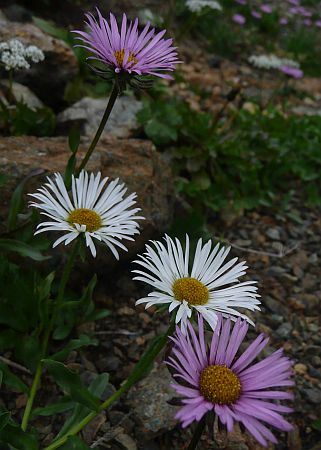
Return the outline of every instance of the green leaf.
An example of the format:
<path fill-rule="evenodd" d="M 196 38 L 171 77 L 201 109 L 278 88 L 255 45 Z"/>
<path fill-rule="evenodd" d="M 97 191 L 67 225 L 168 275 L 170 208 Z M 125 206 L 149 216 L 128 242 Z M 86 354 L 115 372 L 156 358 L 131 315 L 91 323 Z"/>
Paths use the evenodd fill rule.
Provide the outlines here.
<path fill-rule="evenodd" d="M 70 436 L 64 445 L 59 448 L 62 450 L 90 450 L 90 449 L 84 441 L 77 436 Z"/>
<path fill-rule="evenodd" d="M 21 256 L 28 257 L 36 261 L 42 261 L 46 260 L 50 258 L 49 256 L 43 256 L 41 252 L 32 246 L 20 241 L 11 239 L 0 239 L 0 248 L 4 251 L 10 252 L 14 252 L 20 254 Z"/>
<path fill-rule="evenodd" d="M 9 232 L 16 228 L 18 214 L 20 213 L 23 207 L 23 194 L 25 186 L 28 180 L 33 177 L 43 173 L 43 169 L 37 169 L 30 172 L 18 185 L 15 189 L 11 198 L 7 225 Z"/>
<path fill-rule="evenodd" d="M 316 420 L 312 422 L 312 427 L 317 430 L 321 431 L 321 415 L 320 418 L 319 418 Z"/>
<path fill-rule="evenodd" d="M 90 411 L 89 409 L 83 406 L 78 404 L 75 408 L 73 412 L 68 418 L 64 424 L 60 431 L 56 437 L 56 439 L 62 436 L 70 430 L 73 426 L 81 421 Z M 106 372 L 97 376 L 90 384 L 88 389 L 90 393 L 94 395 L 100 399 L 108 384 L 109 376 Z"/>
<path fill-rule="evenodd" d="M 77 404 L 73 401 L 71 401 L 69 396 L 68 398 L 67 396 L 62 398 L 62 400 L 53 404 L 47 405 L 49 406 L 35 408 L 32 412 L 31 416 L 33 418 L 37 416 L 51 416 L 57 414 L 62 413 L 74 408 Z"/>
<path fill-rule="evenodd" d="M 17 359 L 21 360 L 31 371 L 35 370 L 39 359 L 41 356 L 41 343 L 38 335 L 31 335 L 24 336 L 21 342 L 16 348 L 16 352 L 15 352 Z"/>
<path fill-rule="evenodd" d="M 75 153 L 73 153 L 68 160 L 67 167 L 66 165 L 65 175 L 64 177 L 66 186 L 68 190 L 70 189 L 72 182 L 72 175 L 74 174 L 76 166 L 77 159 Z"/>
<path fill-rule="evenodd" d="M 210 178 L 206 172 L 200 172 L 196 174 L 193 174 L 192 180 L 197 186 L 199 190 L 206 190 L 211 186 L 211 182 Z"/>
<path fill-rule="evenodd" d="M 35 276 L 35 289 L 38 295 L 38 306 L 39 318 L 44 327 L 48 326 L 49 314 L 48 307 L 49 309 L 48 301 L 50 297 L 52 284 L 54 280 L 55 276 L 55 272 L 51 272 L 47 277 L 43 279 L 39 276 Z"/>
<path fill-rule="evenodd" d="M 97 339 L 92 339 L 85 335 L 81 335 L 78 339 L 71 340 L 65 347 L 64 349 L 52 355 L 51 355 L 50 359 L 56 360 L 57 361 L 61 361 L 65 359 L 69 354 L 72 351 L 80 348 L 86 346 L 93 345 L 97 347 L 98 343 Z"/>
<path fill-rule="evenodd" d="M 78 374 L 74 372 L 69 369 L 63 364 L 59 362 L 48 359 L 43 360 L 44 364 L 47 368 L 57 384 L 59 385 L 62 390 L 69 394 L 72 399 L 76 402 L 84 405 L 91 410 L 99 411 L 98 410 L 100 404 L 99 399 L 90 393 L 88 389 L 84 386 L 82 381 Z"/>
<path fill-rule="evenodd" d="M 0 372 L 2 380 L 2 383 L 6 385 L 11 388 L 21 392 L 28 393 L 29 390 L 25 383 L 16 375 L 12 372 L 10 370 L 4 362 L 0 361 Z"/>
<path fill-rule="evenodd" d="M 0 431 L 7 425 L 11 416 L 10 412 L 8 411 L 3 411 L 1 412 L 0 413 Z"/>
<path fill-rule="evenodd" d="M 1 442 L 7 445 L 10 444 L 13 448 L 21 450 L 39 450 L 38 441 L 36 437 L 32 434 L 24 432 L 21 429 L 18 425 L 13 425 L 10 421 L 0 432 L 0 442 Z"/>
<path fill-rule="evenodd" d="M 101 310 L 98 310 L 86 315 L 82 321 L 80 322 L 85 323 L 90 322 L 94 322 L 97 320 L 99 320 L 108 316 L 111 314 L 109 310 L 105 309 Z"/>
<path fill-rule="evenodd" d="M 168 336 L 171 335 L 175 327 L 175 323 L 171 322 L 170 326 L 167 332 L 162 335 L 155 337 L 150 344 L 149 348 L 143 355 L 139 361 L 135 366 L 129 377 L 126 382 L 126 384 L 132 385 L 148 374 L 152 367 L 155 359 L 161 350 L 166 344 L 168 340 Z"/>
<path fill-rule="evenodd" d="M 69 32 L 64 29 L 59 27 L 52 22 L 41 18 L 37 17 L 34 16 L 32 19 L 35 25 L 43 31 L 55 37 L 64 41 L 69 45 L 73 43 L 73 39 Z"/>
<path fill-rule="evenodd" d="M 80 142 L 80 132 L 79 128 L 75 128 L 75 127 L 70 130 L 68 139 L 69 147 L 70 151 L 74 154 L 77 152 Z"/>

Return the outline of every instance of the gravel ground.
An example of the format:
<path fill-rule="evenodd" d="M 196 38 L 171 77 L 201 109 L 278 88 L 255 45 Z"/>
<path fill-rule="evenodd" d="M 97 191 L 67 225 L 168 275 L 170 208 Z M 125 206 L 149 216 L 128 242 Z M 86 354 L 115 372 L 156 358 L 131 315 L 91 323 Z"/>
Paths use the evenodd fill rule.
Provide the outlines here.
<path fill-rule="evenodd" d="M 248 277 L 257 280 L 262 298 L 262 311 L 253 315 L 257 329 L 251 329 L 249 337 L 254 338 L 258 332 L 263 332 L 270 336 L 270 344 L 264 353 L 267 354 L 283 345 L 285 353 L 293 359 L 296 385 L 294 407 L 296 412 L 290 417 L 295 427 L 290 435 L 278 434 L 280 441 L 274 448 L 278 450 L 316 450 L 321 448 L 321 436 L 311 425 L 320 415 L 321 391 L 321 326 L 319 312 L 321 296 L 320 273 L 320 258 L 321 224 L 320 211 L 305 208 L 300 205 L 293 205 L 289 214 L 279 216 L 274 212 L 266 210 L 248 212 L 228 226 L 221 219 L 213 220 L 210 226 L 213 236 L 220 234 L 226 242 L 232 245 L 232 255 L 247 260 L 249 266 Z M 172 418 L 176 408 L 168 404 L 172 394 L 167 386 L 171 378 L 161 363 L 128 397 L 120 400 L 100 423 L 101 427 L 98 433 L 89 432 L 90 439 L 100 442 L 101 448 L 143 450 L 184 449 L 190 437 L 190 430 L 182 431 Z M 100 340 L 100 346 L 81 360 L 82 367 L 99 372 L 108 371 L 111 375 L 111 383 L 117 387 L 126 378 L 151 339 L 157 334 L 165 331 L 168 324 L 168 314 L 155 314 L 152 309 L 135 308 L 134 303 L 144 292 L 142 286 L 131 281 L 129 271 L 124 268 L 117 283 L 108 291 L 118 293 L 112 296 L 106 295 L 102 289 L 97 296 L 97 302 L 112 310 L 112 315 L 99 324 L 93 332 Z M 221 433 L 217 435 L 219 448 L 259 450 L 259 445 L 237 429 L 227 441 Z M 198 450 L 212 449 L 214 444 L 206 435 Z M 79 361 L 79 357 L 74 353 L 74 361 Z"/>

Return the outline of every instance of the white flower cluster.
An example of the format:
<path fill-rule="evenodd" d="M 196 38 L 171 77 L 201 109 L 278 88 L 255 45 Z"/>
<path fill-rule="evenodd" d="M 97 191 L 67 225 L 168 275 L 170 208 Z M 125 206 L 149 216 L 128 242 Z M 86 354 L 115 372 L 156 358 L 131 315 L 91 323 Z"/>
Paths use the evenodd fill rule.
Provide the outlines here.
<path fill-rule="evenodd" d="M 255 56 L 257 55 L 252 55 L 248 60 L 252 65 L 258 68 L 265 69 L 278 69 L 282 67 L 282 66 L 286 66 L 294 68 L 299 68 L 300 66 L 298 62 L 285 58 L 280 58 L 274 55 L 263 55 Z"/>
<path fill-rule="evenodd" d="M 208 7 L 214 10 L 218 10 L 220 11 L 222 10 L 222 6 L 217 1 L 213 0 L 187 0 L 186 3 L 187 8 L 192 12 L 196 13 L 201 12 L 202 8 Z"/>
<path fill-rule="evenodd" d="M 44 60 L 44 55 L 43 51 L 36 46 L 32 45 L 25 47 L 19 40 L 15 39 L 8 40 L 10 41 L 0 43 L 0 61 L 5 67 L 6 71 L 17 69 L 30 69 L 30 62 L 37 63 Z"/>

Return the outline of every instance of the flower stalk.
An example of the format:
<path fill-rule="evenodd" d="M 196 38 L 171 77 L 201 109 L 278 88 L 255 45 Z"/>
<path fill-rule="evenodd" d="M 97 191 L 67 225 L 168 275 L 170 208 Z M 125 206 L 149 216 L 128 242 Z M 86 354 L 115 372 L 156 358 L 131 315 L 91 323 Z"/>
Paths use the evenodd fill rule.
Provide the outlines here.
<path fill-rule="evenodd" d="M 57 317 L 57 315 L 63 301 L 65 288 L 70 276 L 78 251 L 80 243 L 80 239 L 77 239 L 70 253 L 66 264 L 64 268 L 59 286 L 57 298 L 56 298 L 50 322 L 47 328 L 43 339 L 41 356 L 37 365 L 36 371 L 24 413 L 22 419 L 21 428 L 24 432 L 27 429 L 34 401 L 40 384 L 43 367 L 43 359 L 47 356 L 49 340 Z"/>
<path fill-rule="evenodd" d="M 206 416 L 204 416 L 197 424 L 195 431 L 188 447 L 187 450 L 194 450 L 196 449 L 206 425 Z"/>
<path fill-rule="evenodd" d="M 119 94 L 119 89 L 117 83 L 115 82 L 108 101 L 107 106 L 96 133 L 88 149 L 85 156 L 76 172 L 76 176 L 79 176 L 80 172 L 85 168 L 93 152 L 94 151 L 103 131 L 109 118 L 117 98 Z"/>

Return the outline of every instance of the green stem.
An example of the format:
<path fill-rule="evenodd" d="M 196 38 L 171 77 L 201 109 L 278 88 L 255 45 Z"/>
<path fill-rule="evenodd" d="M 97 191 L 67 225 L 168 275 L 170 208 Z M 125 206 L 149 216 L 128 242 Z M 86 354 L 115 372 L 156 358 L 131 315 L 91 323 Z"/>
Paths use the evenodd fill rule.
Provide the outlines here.
<path fill-rule="evenodd" d="M 169 336 L 173 333 L 176 324 L 172 321 L 166 333 L 158 338 L 144 355 L 134 368 L 128 379 L 115 393 L 99 406 L 98 411 L 94 411 L 90 413 L 80 422 L 72 427 L 66 434 L 62 436 L 43 450 L 55 450 L 64 444 L 68 439 L 68 438 L 77 434 L 93 419 L 102 411 L 110 407 L 113 402 L 119 398 L 122 394 L 128 390 L 146 374 L 146 371 L 166 344 Z"/>
<path fill-rule="evenodd" d="M 65 288 L 71 272 L 79 248 L 80 240 L 79 237 L 74 244 L 65 266 L 63 272 L 59 286 L 58 292 L 50 322 L 47 328 L 43 339 L 41 356 L 38 363 L 28 399 L 25 410 L 23 415 L 21 427 L 23 431 L 26 431 L 28 424 L 34 401 L 40 382 L 42 373 L 43 365 L 42 361 L 47 355 L 49 339 L 55 323 L 56 321 L 57 315 L 64 297 Z"/>
<path fill-rule="evenodd" d="M 187 449 L 188 450 L 194 450 L 196 449 L 199 442 L 202 434 L 204 430 L 206 423 L 206 414 L 198 423 L 191 441 Z"/>
<path fill-rule="evenodd" d="M 119 88 L 116 82 L 115 82 L 105 111 L 97 131 L 87 151 L 85 156 L 82 161 L 76 173 L 77 176 L 85 167 L 97 144 L 105 127 L 105 126 L 110 115 L 119 93 Z"/>
<path fill-rule="evenodd" d="M 8 94 L 9 102 L 12 102 L 14 97 L 13 96 L 13 70 L 11 69 L 10 68 L 8 76 L 9 78 Z"/>

